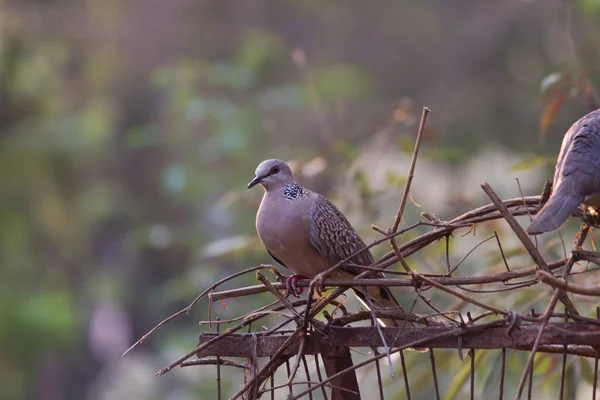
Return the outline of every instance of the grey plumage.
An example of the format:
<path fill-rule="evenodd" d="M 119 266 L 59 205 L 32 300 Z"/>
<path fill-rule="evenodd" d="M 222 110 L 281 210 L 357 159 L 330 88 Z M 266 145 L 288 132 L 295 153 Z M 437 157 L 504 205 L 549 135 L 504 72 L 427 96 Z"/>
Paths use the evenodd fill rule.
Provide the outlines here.
<path fill-rule="evenodd" d="M 311 278 L 333 266 L 366 246 L 349 222 L 339 209 L 323 196 L 301 187 L 295 183 L 289 166 L 281 160 L 266 160 L 257 167 L 256 176 L 249 184 L 249 188 L 259 183 L 266 190 L 257 214 L 256 223 L 257 232 L 267 250 L 275 260 L 295 273 Z M 397 310 L 402 310 L 389 290 L 383 287 L 371 287 L 367 288 L 352 288 L 359 300 L 367 307 L 366 290 L 374 307 L 385 308 L 392 307 Z M 367 248 L 350 259 L 349 264 L 368 266 L 374 263 L 373 256 Z M 332 278 L 351 278 L 364 271 L 358 268 L 347 265 L 339 268 L 332 274 Z M 381 318 L 380 322 L 385 325 L 396 325 L 395 321 Z M 382 278 L 384 273 L 377 273 L 373 277 Z"/>
<path fill-rule="evenodd" d="M 327 260 L 329 264 L 334 265 L 353 254 L 359 250 L 365 248 L 365 244 L 339 209 L 323 196 L 318 194 L 314 194 L 314 205 L 309 209 L 310 221 L 310 242 L 319 252 L 321 256 Z M 374 261 L 373 256 L 368 249 L 350 258 L 350 263 L 366 266 L 371 265 Z M 354 273 L 359 274 L 361 271 L 348 267 L 344 267 Z"/>
<path fill-rule="evenodd" d="M 366 246 L 349 222 L 337 207 L 322 195 L 314 193 L 315 199 L 313 208 L 309 210 L 311 224 L 309 232 L 310 242 L 324 259 L 332 266 L 349 257 Z M 376 307 L 402 309 L 387 287 L 364 287 L 360 289 L 353 288 L 354 293 L 365 307 L 370 308 L 364 292 L 368 290 L 369 298 Z M 375 261 L 370 251 L 367 249 L 351 257 L 347 263 L 370 267 Z M 364 271 L 360 268 L 349 266 L 339 268 L 355 276 Z M 396 326 L 395 320 L 381 320 L 384 326 Z M 373 275 L 374 278 L 385 278 L 384 273 L 380 272 Z"/>
<path fill-rule="evenodd" d="M 553 185 L 553 191 L 548 201 L 537 214 L 527 230 L 528 234 L 538 234 L 558 229 L 577 209 L 582 203 L 588 206 L 600 206 L 600 110 L 596 110 L 583 117 L 574 123 L 565 135 L 563 139 L 556 167 Z"/>

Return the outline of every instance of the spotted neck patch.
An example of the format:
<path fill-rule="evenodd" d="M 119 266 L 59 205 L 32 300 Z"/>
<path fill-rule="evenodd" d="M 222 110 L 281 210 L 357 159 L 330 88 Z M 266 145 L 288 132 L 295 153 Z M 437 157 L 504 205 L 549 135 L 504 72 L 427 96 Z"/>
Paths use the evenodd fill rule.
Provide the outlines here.
<path fill-rule="evenodd" d="M 308 193 L 308 191 L 294 182 L 293 182 L 286 185 L 283 191 L 283 197 L 289 200 L 294 200 L 304 196 Z"/>

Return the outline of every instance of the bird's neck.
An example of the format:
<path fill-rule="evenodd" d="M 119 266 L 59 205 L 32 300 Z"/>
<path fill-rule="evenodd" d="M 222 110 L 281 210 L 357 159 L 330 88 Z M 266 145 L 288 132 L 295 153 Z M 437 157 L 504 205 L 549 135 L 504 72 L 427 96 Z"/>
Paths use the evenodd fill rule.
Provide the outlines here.
<path fill-rule="evenodd" d="M 265 192 L 264 196 L 270 198 L 283 197 L 288 200 L 295 200 L 303 197 L 307 195 L 309 191 L 296 183 L 292 181 L 288 183 L 283 183 L 275 187 L 265 187 Z"/>
<path fill-rule="evenodd" d="M 294 182 L 291 182 L 284 186 L 282 192 L 281 192 L 283 197 L 289 200 L 294 200 L 305 196 L 309 193 L 306 189 Z"/>
<path fill-rule="evenodd" d="M 302 197 L 306 196 L 308 194 L 308 190 L 302 187 L 294 182 L 289 182 L 289 183 L 281 185 L 275 188 L 270 188 L 270 190 L 266 190 L 265 195 L 270 197 L 272 196 L 283 197 L 289 200 L 295 200 Z"/>

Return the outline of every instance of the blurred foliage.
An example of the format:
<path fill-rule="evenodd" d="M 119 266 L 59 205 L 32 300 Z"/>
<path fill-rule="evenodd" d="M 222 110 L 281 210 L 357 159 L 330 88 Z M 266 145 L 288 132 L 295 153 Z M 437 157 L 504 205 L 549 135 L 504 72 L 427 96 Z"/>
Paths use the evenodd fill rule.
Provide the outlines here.
<path fill-rule="evenodd" d="M 551 74 L 544 78 L 541 85 L 543 112 L 542 112 L 540 132 L 544 139 L 549 128 L 567 99 L 572 98 L 581 100 L 584 105 L 588 107 L 588 111 L 595 111 L 598 107 L 597 99 L 594 98 L 594 88 L 588 77 L 589 73 L 580 73 L 578 77 L 574 77 L 569 73 L 557 73 Z"/>
<path fill-rule="evenodd" d="M 578 0 L 578 6 L 584 11 L 588 13 L 600 13 L 600 1 L 596 0 Z"/>
<path fill-rule="evenodd" d="M 52 399 L 111 398 L 111 388 L 127 387 L 132 398 L 167 398 L 184 392 L 183 398 L 214 396 L 213 370 L 197 368 L 192 378 L 160 379 L 156 393 L 149 389 L 154 376 L 143 371 L 133 384 L 111 368 L 118 362 L 135 368 L 135 361 L 118 357 L 127 346 L 161 320 L 189 303 L 200 291 L 229 274 L 269 260 L 254 233 L 253 222 L 259 195 L 244 188 L 259 160 L 275 157 L 293 160 L 301 183 L 332 197 L 366 233 L 372 216 L 390 222 L 407 177 L 401 159 L 410 153 L 422 104 L 433 109 L 417 173 L 438 166 L 453 178 L 450 188 L 464 181 L 459 169 L 486 147 L 497 142 L 527 159 L 514 167 L 513 172 L 551 164 L 563 130 L 587 110 L 597 92 L 595 54 L 600 34 L 595 24 L 600 8 L 597 0 L 579 0 L 575 10 L 584 23 L 575 24 L 575 55 L 566 50 L 569 41 L 556 37 L 555 12 L 564 2 L 546 6 L 542 1 L 448 5 L 445 1 L 399 2 L 392 4 L 292 2 L 257 0 L 241 3 L 184 0 L 88 1 L 0 0 L 0 317 L 0 399 L 43 398 Z M 192 315 L 174 322 L 134 352 L 160 365 L 192 347 L 199 330 L 195 321 L 207 319 L 205 300 Z M 264 295 L 213 306 L 213 315 L 231 318 L 263 305 L 271 297 Z M 446 270 L 442 244 L 412 259 L 423 271 L 438 272 Z M 454 215 L 480 200 L 456 192 L 432 200 Z M 523 290 L 498 306 L 524 309 L 545 304 L 538 292 Z M 470 245 L 501 226 L 490 225 L 450 246 L 451 254 L 466 254 Z M 417 391 L 428 393 L 428 370 L 410 356 Z M 464 365 L 444 384 L 445 392 L 464 396 Z M 505 268 L 494 250 L 480 249 L 474 254 L 493 268 Z M 526 259 L 519 245 L 506 243 L 505 254 L 516 265 Z M 560 372 L 549 357 L 535 366 L 550 378 Z M 439 368 L 452 372 L 457 362 L 454 354 L 439 358 Z M 522 155 L 539 151 L 539 125 L 550 157 Z M 486 176 L 505 175 L 512 165 L 490 165 Z M 508 379 L 519 380 L 519 356 L 512 357 Z M 236 388 L 242 377 L 236 372 L 223 381 L 226 389 Z M 477 273 L 480 262 L 468 260 L 461 268 L 462 273 Z M 570 366 L 590 379 L 589 365 L 583 360 Z M 250 275 L 224 285 L 232 287 L 255 283 Z M 432 299 L 442 307 L 453 307 L 451 299 L 436 294 Z M 476 363 L 491 363 L 495 355 L 477 354 Z M 560 255 L 560 243 L 550 241 L 546 251 Z M 404 219 L 413 220 L 424 210 L 414 206 Z M 542 381 L 547 394 L 556 384 L 549 378 Z M 527 185 L 534 188 L 549 175 Z"/>

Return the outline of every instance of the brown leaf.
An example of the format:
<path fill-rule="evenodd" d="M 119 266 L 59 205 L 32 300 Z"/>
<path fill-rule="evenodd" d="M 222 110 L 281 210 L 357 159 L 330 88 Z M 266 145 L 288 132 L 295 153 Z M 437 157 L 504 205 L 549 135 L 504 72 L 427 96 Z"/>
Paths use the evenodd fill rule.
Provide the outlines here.
<path fill-rule="evenodd" d="M 568 96 L 568 93 L 559 93 L 549 101 L 544 108 L 540 121 L 540 133 L 542 141 L 545 139 L 548 129 L 554 121 L 564 102 Z"/>
<path fill-rule="evenodd" d="M 554 73 L 545 77 L 542 81 L 540 87 L 540 92 L 541 94 L 540 98 L 541 104 L 544 105 L 552 101 L 557 95 L 561 93 L 565 93 L 569 92 L 574 84 L 572 75 L 569 73 Z"/>

